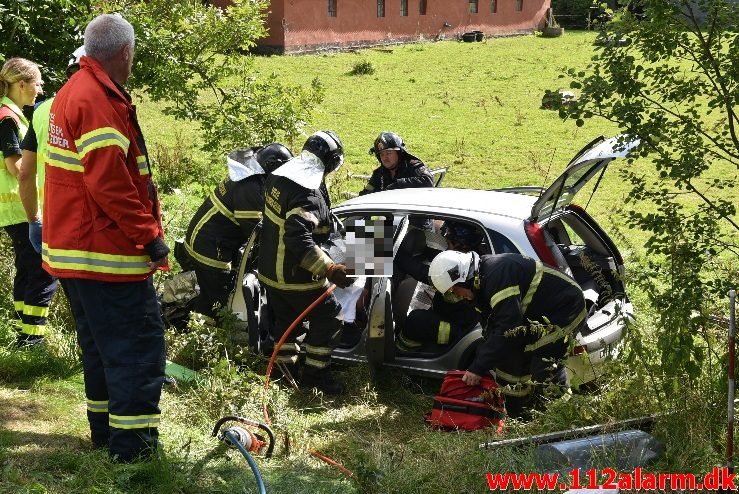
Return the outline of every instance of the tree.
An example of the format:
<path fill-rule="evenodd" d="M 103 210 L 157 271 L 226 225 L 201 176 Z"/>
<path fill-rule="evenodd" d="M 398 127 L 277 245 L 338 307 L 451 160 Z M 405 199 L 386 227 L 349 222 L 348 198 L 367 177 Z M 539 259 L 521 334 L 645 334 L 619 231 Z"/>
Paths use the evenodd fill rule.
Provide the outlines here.
<path fill-rule="evenodd" d="M 628 225 L 650 232 L 645 251 L 650 257 L 638 277 L 658 314 L 658 345 L 661 351 L 662 369 L 667 375 L 698 377 L 705 356 L 705 346 L 697 337 L 705 326 L 707 312 L 718 299 L 723 301 L 730 284 L 738 282 L 724 271 L 728 267 L 736 276 L 737 241 L 736 194 L 730 190 L 736 186 L 739 166 L 739 141 L 736 110 L 739 99 L 739 37 L 736 32 L 739 4 L 724 0 L 644 0 L 622 13 L 604 29 L 601 47 L 586 70 L 568 69 L 572 87 L 580 92 L 578 101 L 560 108 L 560 117 L 575 119 L 580 126 L 589 118 L 600 117 L 617 123 L 623 131 L 641 138 L 640 157 L 651 159 L 655 173 L 645 174 L 627 170 L 622 174 L 631 186 L 627 215 Z"/>
<path fill-rule="evenodd" d="M 137 34 L 136 62 L 131 87 L 143 89 L 153 100 L 165 102 L 165 111 L 179 119 L 194 120 L 200 123 L 205 150 L 219 154 L 236 148 L 285 139 L 291 142 L 299 133 L 312 108 L 322 100 L 323 90 L 318 79 L 308 88 L 284 84 L 275 75 L 261 75 L 255 70 L 252 56 L 246 52 L 255 45 L 255 40 L 267 34 L 263 23 L 268 2 L 251 0 L 237 1 L 225 11 L 208 5 L 198 0 L 151 0 L 133 2 L 121 1 L 106 8 L 120 11 L 134 26 Z"/>

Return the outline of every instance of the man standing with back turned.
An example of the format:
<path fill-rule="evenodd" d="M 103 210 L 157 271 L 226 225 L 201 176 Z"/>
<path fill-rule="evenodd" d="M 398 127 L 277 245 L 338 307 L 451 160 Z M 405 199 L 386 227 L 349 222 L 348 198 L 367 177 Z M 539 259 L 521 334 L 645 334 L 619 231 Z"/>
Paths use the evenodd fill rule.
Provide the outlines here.
<path fill-rule="evenodd" d="M 151 277 L 154 270 L 166 267 L 168 249 L 163 240 L 159 209 L 144 141 L 130 97 L 122 87 L 130 76 L 134 53 L 134 33 L 132 25 L 118 14 L 103 14 L 92 20 L 85 30 L 84 43 L 87 56 L 81 58 L 80 69 L 57 94 L 50 112 L 48 157 L 46 169 L 42 257 L 44 268 L 51 274 L 60 278 L 70 301 L 82 354 L 88 415 L 93 446 L 108 447 L 111 457 L 119 461 L 131 461 L 150 454 L 156 450 L 160 415 L 159 402 L 164 373 L 165 355 L 163 326 Z"/>

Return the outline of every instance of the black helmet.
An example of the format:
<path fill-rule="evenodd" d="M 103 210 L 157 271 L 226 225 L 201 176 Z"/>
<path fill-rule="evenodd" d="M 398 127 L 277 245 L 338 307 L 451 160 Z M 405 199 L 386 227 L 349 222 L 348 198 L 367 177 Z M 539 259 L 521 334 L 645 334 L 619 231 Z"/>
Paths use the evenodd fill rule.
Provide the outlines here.
<path fill-rule="evenodd" d="M 286 162 L 293 157 L 291 151 L 285 146 L 279 143 L 273 143 L 259 149 L 255 154 L 255 158 L 263 168 L 267 174 L 270 174 Z"/>
<path fill-rule="evenodd" d="M 369 150 L 369 154 L 374 154 L 379 160 L 381 151 L 389 149 L 401 152 L 406 152 L 405 144 L 402 138 L 397 134 L 393 132 L 381 132 L 375 140 L 373 147 Z"/>
<path fill-rule="evenodd" d="M 318 157 L 324 165 L 324 173 L 327 174 L 339 168 L 343 162 L 343 145 L 337 134 L 330 130 L 316 132 L 310 136 L 306 141 L 303 147 L 303 151 L 308 151 Z"/>
<path fill-rule="evenodd" d="M 441 231 L 444 237 L 448 239 L 454 243 L 457 250 L 462 249 L 466 251 L 471 251 L 477 248 L 481 243 L 483 238 L 478 228 L 468 224 L 450 221 L 446 221 L 442 227 Z"/>

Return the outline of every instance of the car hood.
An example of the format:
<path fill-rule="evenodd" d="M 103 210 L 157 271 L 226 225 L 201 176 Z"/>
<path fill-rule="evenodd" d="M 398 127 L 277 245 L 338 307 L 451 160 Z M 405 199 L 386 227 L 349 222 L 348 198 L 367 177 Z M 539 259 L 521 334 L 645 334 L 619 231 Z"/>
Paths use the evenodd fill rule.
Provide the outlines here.
<path fill-rule="evenodd" d="M 640 139 L 625 135 L 620 135 L 606 140 L 602 136 L 587 145 L 571 160 L 564 173 L 557 178 L 549 188 L 545 190 L 533 206 L 531 212 L 531 219 L 536 220 L 543 215 L 549 214 L 555 210 L 569 205 L 579 190 L 610 163 L 613 159 L 626 156 L 640 143 Z"/>

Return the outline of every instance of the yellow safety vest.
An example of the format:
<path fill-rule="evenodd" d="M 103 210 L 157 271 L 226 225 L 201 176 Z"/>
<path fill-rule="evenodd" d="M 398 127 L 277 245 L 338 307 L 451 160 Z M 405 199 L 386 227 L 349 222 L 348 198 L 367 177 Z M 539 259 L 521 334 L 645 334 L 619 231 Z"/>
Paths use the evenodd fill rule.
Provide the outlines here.
<path fill-rule="evenodd" d="M 27 222 L 27 218 L 18 193 L 18 180 L 8 171 L 4 161 L 5 157 L 0 149 L 0 157 L 3 161 L 2 171 L 0 171 L 0 227 Z M 18 106 L 6 96 L 0 100 L 0 107 L 6 107 L 18 117 L 14 122 L 17 122 L 19 140 L 22 140 L 28 128 L 28 121 Z"/>

